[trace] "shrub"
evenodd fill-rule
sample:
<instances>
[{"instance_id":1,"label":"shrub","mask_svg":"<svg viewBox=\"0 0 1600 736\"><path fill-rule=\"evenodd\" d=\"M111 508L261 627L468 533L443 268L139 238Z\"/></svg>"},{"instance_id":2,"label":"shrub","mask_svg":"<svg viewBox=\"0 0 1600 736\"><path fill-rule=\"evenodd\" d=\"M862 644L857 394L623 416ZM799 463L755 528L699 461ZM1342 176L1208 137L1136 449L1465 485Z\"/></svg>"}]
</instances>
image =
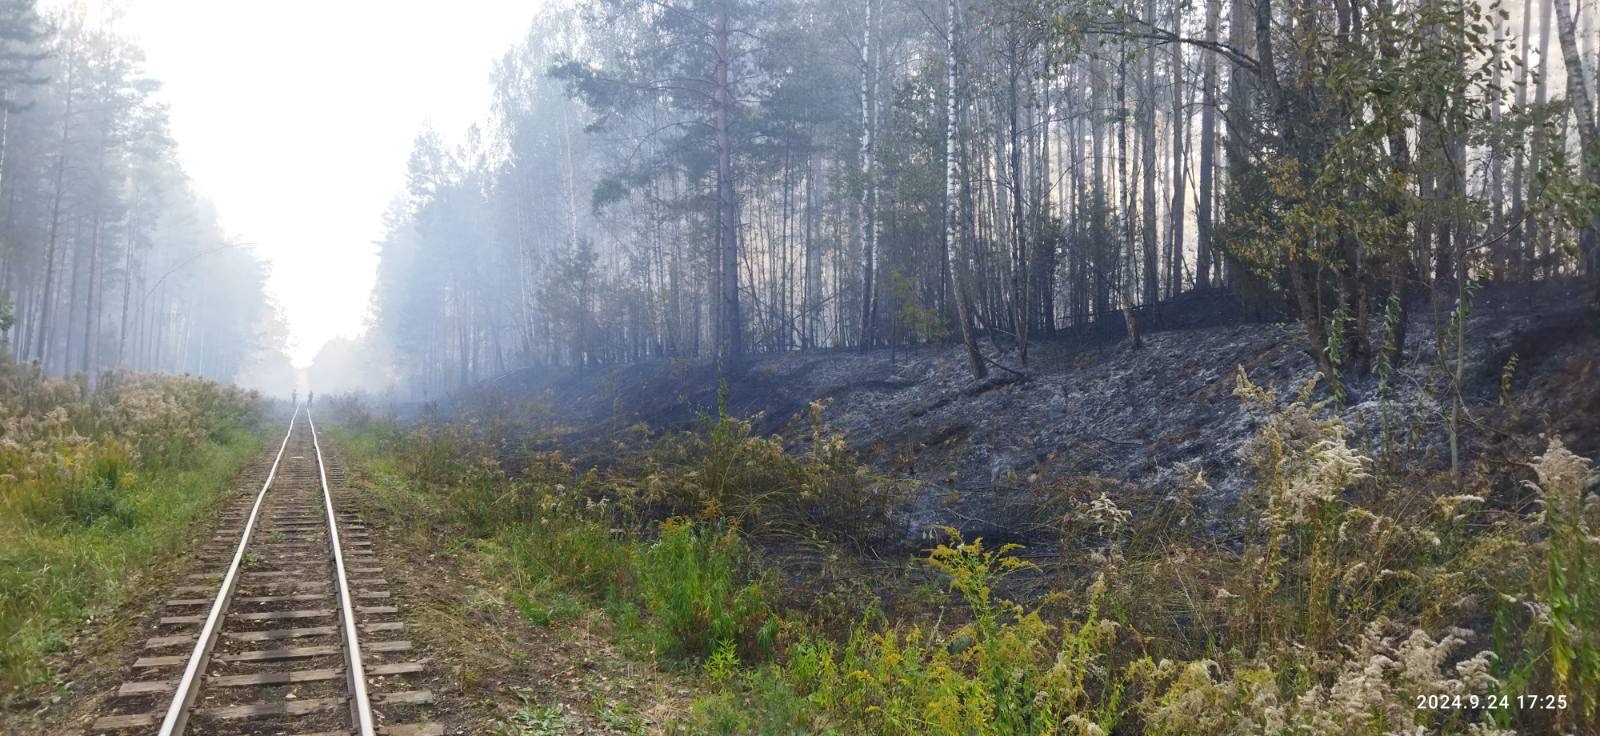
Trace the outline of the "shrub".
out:
<instances>
[{"instance_id":1,"label":"shrub","mask_svg":"<svg viewBox=\"0 0 1600 736\"><path fill-rule=\"evenodd\" d=\"M648 624L657 657L665 661L701 660L731 643L739 657L746 662L765 657L771 652L776 625L763 585L744 582L746 565L744 546L735 533L696 527L685 519L675 518L661 524L661 538L638 554L634 567L640 596L651 618Z\"/></svg>"},{"instance_id":2,"label":"shrub","mask_svg":"<svg viewBox=\"0 0 1600 736\"><path fill-rule=\"evenodd\" d=\"M868 472L847 449L841 437L826 433L821 421L822 405L812 404L813 439L810 453L798 457L788 452L777 438L755 436L754 421L732 417L720 409L716 415L702 415L698 429L663 438L646 451L639 466L610 478L626 502L646 518L686 517L705 522L732 524L755 536L774 534L810 539L820 537L857 543L884 532L892 483Z\"/></svg>"},{"instance_id":3,"label":"shrub","mask_svg":"<svg viewBox=\"0 0 1600 736\"><path fill-rule=\"evenodd\" d=\"M950 542L931 550L927 562L945 575L966 606L970 622L949 632L919 626L887 627L878 615L863 618L842 646L817 638L803 639L791 648L783 676L813 704L850 733L901 734L1109 734L1119 718L1120 688L1108 677L1109 652L1117 637L1118 625L1101 618L1093 604L1081 620L1048 624L1040 612L995 595L993 587L999 580L1031 566L1014 556L1015 544L988 550L979 539L967 543L950 529ZM1097 599L1103 590L1098 584L1092 596Z\"/></svg>"}]
</instances>

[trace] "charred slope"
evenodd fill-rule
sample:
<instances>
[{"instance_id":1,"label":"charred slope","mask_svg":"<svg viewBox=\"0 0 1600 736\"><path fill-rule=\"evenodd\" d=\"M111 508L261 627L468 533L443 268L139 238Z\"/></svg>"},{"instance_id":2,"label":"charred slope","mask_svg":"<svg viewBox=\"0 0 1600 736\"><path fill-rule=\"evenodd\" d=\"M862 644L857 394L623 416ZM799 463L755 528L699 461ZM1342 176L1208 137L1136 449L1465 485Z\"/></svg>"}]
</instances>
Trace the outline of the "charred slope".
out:
<instances>
[{"instance_id":1,"label":"charred slope","mask_svg":"<svg viewBox=\"0 0 1600 736\"><path fill-rule=\"evenodd\" d=\"M757 430L780 435L796 450L810 442L809 403L823 402L823 420L878 470L918 482L906 505L906 535L916 537L931 523L951 524L995 538L1019 538L1049 516L1060 494L1118 487L1120 492L1167 496L1201 472L1210 488L1198 499L1214 529L1226 534L1230 510L1250 483L1237 454L1266 416L1234 396L1237 372L1288 395L1315 377L1316 369L1298 325L1281 323L1206 327L1150 333L1139 351L1110 340L1048 342L1034 348L1023 379L973 383L958 345L897 352L793 354L755 358L727 387L727 411L738 416L760 415ZM1560 433L1571 449L1590 458L1600 455L1600 334L1593 313L1576 301L1485 293L1470 319L1462 390L1468 410L1463 437L1464 457L1505 464L1525 462L1539 433ZM717 406L718 378L704 362L662 361L577 370L531 369L504 377L457 401L514 426L539 446L562 449L584 464L603 465L645 434L686 428ZM1450 401L1437 355L1439 328L1449 317L1421 307L1410 329L1405 363L1392 380L1388 399L1380 398L1375 377L1354 382L1342 415L1360 442L1374 443L1384 422L1405 424L1414 455L1439 468L1448 463L1442 421ZM1502 379L1513 356L1508 407L1501 405Z\"/></svg>"}]
</instances>

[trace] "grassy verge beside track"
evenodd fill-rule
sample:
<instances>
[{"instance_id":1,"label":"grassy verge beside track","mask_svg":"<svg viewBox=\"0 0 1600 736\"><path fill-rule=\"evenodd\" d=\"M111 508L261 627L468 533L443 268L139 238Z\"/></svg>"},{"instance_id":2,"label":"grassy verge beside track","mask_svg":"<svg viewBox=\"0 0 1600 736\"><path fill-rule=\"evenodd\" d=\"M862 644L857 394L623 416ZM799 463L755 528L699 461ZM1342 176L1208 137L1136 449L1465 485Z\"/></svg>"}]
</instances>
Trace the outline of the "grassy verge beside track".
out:
<instances>
[{"instance_id":1,"label":"grassy verge beside track","mask_svg":"<svg viewBox=\"0 0 1600 736\"><path fill-rule=\"evenodd\" d=\"M81 625L115 609L139 584L141 570L175 553L187 542L187 529L227 491L232 480L261 447L259 398L237 389L188 377L113 375L91 392L79 383L38 378L28 368L0 363L0 588L0 684L9 702L20 693L51 683L56 678L47 663L50 654L63 650Z\"/></svg>"}]
</instances>

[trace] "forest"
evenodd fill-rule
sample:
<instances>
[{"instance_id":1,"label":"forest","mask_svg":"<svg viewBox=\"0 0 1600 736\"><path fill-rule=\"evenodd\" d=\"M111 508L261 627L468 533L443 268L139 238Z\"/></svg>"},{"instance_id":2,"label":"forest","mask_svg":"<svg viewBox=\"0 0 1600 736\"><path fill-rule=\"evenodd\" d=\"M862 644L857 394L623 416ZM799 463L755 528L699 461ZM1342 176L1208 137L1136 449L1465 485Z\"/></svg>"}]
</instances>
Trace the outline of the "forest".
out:
<instances>
[{"instance_id":1,"label":"forest","mask_svg":"<svg viewBox=\"0 0 1600 736\"><path fill-rule=\"evenodd\" d=\"M734 365L742 355L963 341L979 378L1000 362L1020 370L1036 340L1106 329L1136 335L1223 291L1242 310L1291 316L1302 325L1328 376L1362 375L1402 361L1408 312L1450 305L1483 284L1595 278L1595 159L1596 16L1567 0L1492 4L1446 0L1363 2L1110 0L957 2L604 2L546 8L524 40L493 65L494 106L454 145L435 129L417 135L404 196L391 205L382 258L362 376L383 375L407 396L432 396L527 365L594 365L661 357L711 356ZM353 358L326 355L326 375Z\"/></svg>"},{"instance_id":2,"label":"forest","mask_svg":"<svg viewBox=\"0 0 1600 736\"><path fill-rule=\"evenodd\" d=\"M0 228L0 330L13 357L50 376L81 374L91 381L110 369L188 373L231 382L281 343L283 327L265 291L266 269L257 256L224 232L211 205L197 193L180 165L163 104L154 96L161 83L142 72L142 50L107 25L88 22L82 11L42 13L30 0L8 0L0 5Z\"/></svg>"},{"instance_id":3,"label":"forest","mask_svg":"<svg viewBox=\"0 0 1600 736\"><path fill-rule=\"evenodd\" d=\"M1600 0L550 0L538 3L336 3L312 12L254 4L90 4L0 0L0 733L741 736L1583 736L1600 732L1600 35ZM225 147L206 149L193 109L235 105L241 87L251 99ZM246 226L230 177L259 180L257 209L294 227ZM203 23L141 49L132 18ZM222 86L198 86L171 58L203 59ZM252 54L243 34L271 37L286 56ZM445 72L477 53L476 85ZM489 28L513 8L528 23Z\"/></svg>"}]
</instances>

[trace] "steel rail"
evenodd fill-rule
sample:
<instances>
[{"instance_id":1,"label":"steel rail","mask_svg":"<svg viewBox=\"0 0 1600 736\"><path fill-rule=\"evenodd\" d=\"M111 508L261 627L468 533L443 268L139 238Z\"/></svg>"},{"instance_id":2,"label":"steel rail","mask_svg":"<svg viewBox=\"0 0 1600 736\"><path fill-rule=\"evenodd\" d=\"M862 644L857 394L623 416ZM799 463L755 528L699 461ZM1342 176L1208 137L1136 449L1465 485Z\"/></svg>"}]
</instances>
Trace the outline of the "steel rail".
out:
<instances>
[{"instance_id":1,"label":"steel rail","mask_svg":"<svg viewBox=\"0 0 1600 736\"><path fill-rule=\"evenodd\" d=\"M352 599L345 568L335 511L327 481L326 468L309 405L306 412L317 460L319 477L327 519L329 540L332 552L340 601L340 615L345 643L343 647L352 714L359 736L375 736L375 725L368 693L353 610Z\"/></svg>"},{"instance_id":2,"label":"steel rail","mask_svg":"<svg viewBox=\"0 0 1600 736\"><path fill-rule=\"evenodd\" d=\"M292 414L290 424L267 476L253 504L239 543L187 663L184 673L175 690L158 732L158 736L180 736L185 728L201 682L200 674L204 671L220 631L220 624L233 596L246 550L252 538L263 501L274 480L299 414L297 405Z\"/></svg>"}]
</instances>

